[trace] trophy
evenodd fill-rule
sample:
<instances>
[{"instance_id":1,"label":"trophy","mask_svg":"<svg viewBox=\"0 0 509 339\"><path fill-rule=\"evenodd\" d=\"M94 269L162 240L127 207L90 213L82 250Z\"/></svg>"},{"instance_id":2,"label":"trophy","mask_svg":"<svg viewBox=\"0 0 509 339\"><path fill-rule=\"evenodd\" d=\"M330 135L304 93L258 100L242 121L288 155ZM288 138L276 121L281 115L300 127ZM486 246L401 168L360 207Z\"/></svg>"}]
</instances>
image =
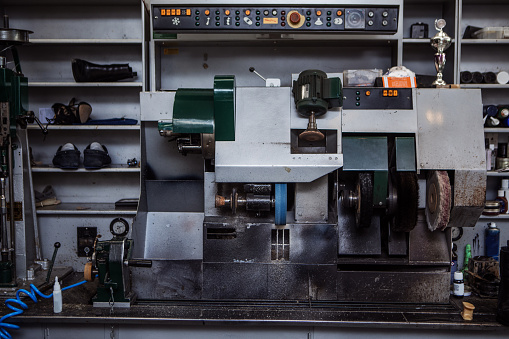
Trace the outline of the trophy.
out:
<instances>
[{"instance_id":1,"label":"trophy","mask_svg":"<svg viewBox=\"0 0 509 339\"><path fill-rule=\"evenodd\" d=\"M443 75L442 73L444 69L446 61L446 56L444 52L451 44L451 38L442 30L446 25L446 21L443 19L436 19L435 22L435 27L438 32L435 36L430 39L431 45L437 52L434 57L435 68L437 72L437 79L431 84L438 86L445 86L446 82L442 79Z\"/></svg>"}]
</instances>

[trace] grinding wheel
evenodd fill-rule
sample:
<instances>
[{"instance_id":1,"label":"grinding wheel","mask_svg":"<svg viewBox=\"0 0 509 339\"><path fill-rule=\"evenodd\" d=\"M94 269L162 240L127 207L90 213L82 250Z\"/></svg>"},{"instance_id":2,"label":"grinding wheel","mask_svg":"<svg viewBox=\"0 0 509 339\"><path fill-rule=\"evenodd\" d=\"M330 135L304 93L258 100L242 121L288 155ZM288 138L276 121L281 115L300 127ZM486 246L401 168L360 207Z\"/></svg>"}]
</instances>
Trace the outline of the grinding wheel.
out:
<instances>
[{"instance_id":1,"label":"grinding wheel","mask_svg":"<svg viewBox=\"0 0 509 339\"><path fill-rule=\"evenodd\" d=\"M451 197L452 195L450 181L446 171L433 171L427 180L426 203L426 218L429 230L433 231L437 229L444 230L447 226L449 222L451 206Z\"/></svg>"},{"instance_id":2,"label":"grinding wheel","mask_svg":"<svg viewBox=\"0 0 509 339\"><path fill-rule=\"evenodd\" d=\"M356 188L356 194L357 198L356 209L355 214L356 226L362 228L368 228L371 224L373 213L373 175L370 173L359 173Z\"/></svg>"},{"instance_id":3,"label":"grinding wheel","mask_svg":"<svg viewBox=\"0 0 509 339\"><path fill-rule=\"evenodd\" d=\"M419 193L418 178L416 172L396 172L397 206L395 213L394 221L391 225L391 229L396 232L409 232L414 229L414 228L417 223L418 203Z\"/></svg>"}]
</instances>

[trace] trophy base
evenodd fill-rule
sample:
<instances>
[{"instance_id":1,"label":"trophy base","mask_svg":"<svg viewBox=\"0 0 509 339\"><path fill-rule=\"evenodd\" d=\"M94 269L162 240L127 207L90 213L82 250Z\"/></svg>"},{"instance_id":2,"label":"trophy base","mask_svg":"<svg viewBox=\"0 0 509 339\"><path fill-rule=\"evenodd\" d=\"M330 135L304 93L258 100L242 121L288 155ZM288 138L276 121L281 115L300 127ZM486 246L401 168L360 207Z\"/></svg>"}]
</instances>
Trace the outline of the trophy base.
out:
<instances>
[{"instance_id":1,"label":"trophy base","mask_svg":"<svg viewBox=\"0 0 509 339\"><path fill-rule=\"evenodd\" d=\"M447 84L444 80L440 79L435 80L432 84L433 86L440 87L447 86Z\"/></svg>"}]
</instances>

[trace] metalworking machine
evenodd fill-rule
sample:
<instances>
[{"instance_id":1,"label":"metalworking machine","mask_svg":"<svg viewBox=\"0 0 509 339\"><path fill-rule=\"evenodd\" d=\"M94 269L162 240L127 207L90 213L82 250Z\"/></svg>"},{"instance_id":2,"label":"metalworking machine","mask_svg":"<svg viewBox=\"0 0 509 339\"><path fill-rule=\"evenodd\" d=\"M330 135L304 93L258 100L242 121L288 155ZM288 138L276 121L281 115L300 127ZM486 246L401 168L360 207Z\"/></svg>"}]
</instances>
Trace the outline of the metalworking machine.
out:
<instances>
[{"instance_id":1,"label":"metalworking machine","mask_svg":"<svg viewBox=\"0 0 509 339\"><path fill-rule=\"evenodd\" d=\"M296 56L307 32L388 35L398 32L398 7L395 2L373 6L351 5L298 6L197 4L172 5L152 1L152 36L162 41L155 58L152 74L162 71L152 86L171 90L141 93L142 128L142 191L138 213L133 226L134 257L153 260L152 275L132 269L133 289L141 300L277 300L446 303L449 297L451 239L448 226L473 226L483 209L486 177L479 91L459 89L363 88L342 88L342 65L326 69L319 67L331 60L325 47L317 47L314 59L301 60ZM263 37L284 39L289 32L297 33L289 44L280 40L274 58L281 79L266 79L266 86L252 85L254 66L265 61ZM242 52L226 38L226 34L261 31L252 49ZM222 69L233 68L231 73L219 73L206 84L209 53L213 53L226 57ZM181 42L174 50L165 45L176 38ZM201 61L203 69L191 67ZM310 65L295 71L295 65ZM461 102L461 120L457 117Z\"/></svg>"}]
</instances>

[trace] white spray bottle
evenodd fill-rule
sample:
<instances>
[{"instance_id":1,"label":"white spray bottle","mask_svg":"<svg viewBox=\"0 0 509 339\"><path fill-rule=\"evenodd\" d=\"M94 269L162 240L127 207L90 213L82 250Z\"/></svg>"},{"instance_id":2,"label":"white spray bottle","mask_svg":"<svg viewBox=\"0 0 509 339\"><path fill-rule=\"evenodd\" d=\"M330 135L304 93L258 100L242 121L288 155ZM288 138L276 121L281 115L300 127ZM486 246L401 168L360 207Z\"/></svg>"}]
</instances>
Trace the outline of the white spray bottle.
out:
<instances>
[{"instance_id":1,"label":"white spray bottle","mask_svg":"<svg viewBox=\"0 0 509 339\"><path fill-rule=\"evenodd\" d=\"M60 313L62 310L62 296L61 287L58 280L58 277L55 277L55 281L53 291L54 312L55 313Z\"/></svg>"}]
</instances>

